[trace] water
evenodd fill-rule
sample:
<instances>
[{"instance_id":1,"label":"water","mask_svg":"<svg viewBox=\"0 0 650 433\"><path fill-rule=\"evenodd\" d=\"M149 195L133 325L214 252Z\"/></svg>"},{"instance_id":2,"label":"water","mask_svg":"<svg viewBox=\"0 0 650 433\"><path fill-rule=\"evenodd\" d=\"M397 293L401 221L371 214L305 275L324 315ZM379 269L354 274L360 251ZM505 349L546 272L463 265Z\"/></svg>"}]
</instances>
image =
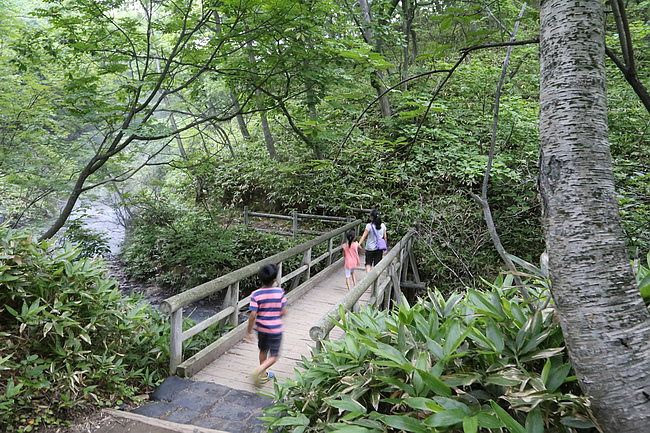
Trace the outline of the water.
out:
<instances>
[{"instance_id":1,"label":"water","mask_svg":"<svg viewBox=\"0 0 650 433\"><path fill-rule=\"evenodd\" d=\"M125 273L124 264L119 258L126 236L125 224L121 215L114 207L103 202L99 199L91 200L85 199L73 212L70 219L81 218L86 227L94 231L105 235L111 252L106 259L110 274L119 281L120 291L126 294L140 294L153 306L158 307L163 300L167 298L170 294L155 284L135 281L129 278ZM185 308L184 317L190 317L197 322L203 321L220 310L220 302L212 301L201 301Z\"/></svg>"}]
</instances>

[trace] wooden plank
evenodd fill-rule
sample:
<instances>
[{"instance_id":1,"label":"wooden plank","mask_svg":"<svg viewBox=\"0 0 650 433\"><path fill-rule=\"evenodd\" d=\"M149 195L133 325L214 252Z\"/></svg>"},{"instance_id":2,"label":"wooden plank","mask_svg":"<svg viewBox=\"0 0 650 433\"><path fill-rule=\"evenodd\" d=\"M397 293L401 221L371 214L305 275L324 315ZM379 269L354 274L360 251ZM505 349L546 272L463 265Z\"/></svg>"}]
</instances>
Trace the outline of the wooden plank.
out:
<instances>
[{"instance_id":1,"label":"wooden plank","mask_svg":"<svg viewBox=\"0 0 650 433\"><path fill-rule=\"evenodd\" d=\"M257 212L248 212L249 217L251 216L256 217L274 219L285 220L290 221L294 220L292 216L289 216L274 214L263 213Z\"/></svg>"},{"instance_id":2,"label":"wooden plank","mask_svg":"<svg viewBox=\"0 0 650 433\"><path fill-rule=\"evenodd\" d=\"M296 215L301 219L313 219L325 221L339 222L340 221L344 222L348 219L345 217L330 216L324 215L317 215L300 213Z\"/></svg>"},{"instance_id":3,"label":"wooden plank","mask_svg":"<svg viewBox=\"0 0 650 433\"><path fill-rule=\"evenodd\" d=\"M330 252L328 251L318 257L312 261L312 265L316 264L320 262L325 259L329 258L330 256Z\"/></svg>"},{"instance_id":4,"label":"wooden plank","mask_svg":"<svg viewBox=\"0 0 650 433\"><path fill-rule=\"evenodd\" d=\"M203 349L193 356L187 359L176 368L176 373L182 377L190 377L216 359L241 340L246 334L247 323L244 322Z\"/></svg>"},{"instance_id":5,"label":"wooden plank","mask_svg":"<svg viewBox=\"0 0 650 433\"><path fill-rule=\"evenodd\" d=\"M215 324L220 321L226 318L230 315L236 310L231 306L226 308L218 313L200 322L182 333L182 342L194 336L200 332Z\"/></svg>"},{"instance_id":6,"label":"wooden plank","mask_svg":"<svg viewBox=\"0 0 650 433\"><path fill-rule=\"evenodd\" d=\"M125 419L142 423L154 427L159 428L178 433L228 433L224 431L206 428L191 425L175 423L173 422L149 417L135 413L112 409L104 409L103 412L111 416L111 417Z\"/></svg>"},{"instance_id":7,"label":"wooden plank","mask_svg":"<svg viewBox=\"0 0 650 433\"><path fill-rule=\"evenodd\" d=\"M243 307L247 307L250 303L251 296L249 295L238 302L238 309L242 309Z\"/></svg>"},{"instance_id":8,"label":"wooden plank","mask_svg":"<svg viewBox=\"0 0 650 433\"><path fill-rule=\"evenodd\" d=\"M303 265L298 268L292 272L282 277L281 282L282 283L283 283L290 280L296 276L304 272L308 269L308 265Z\"/></svg>"},{"instance_id":9,"label":"wooden plank","mask_svg":"<svg viewBox=\"0 0 650 433\"><path fill-rule=\"evenodd\" d=\"M312 278L299 286L287 294L288 303L291 304L301 297L310 290L325 279L331 275L332 269L342 263L342 258L334 264L336 265L331 268L327 268L317 274Z\"/></svg>"}]
</instances>

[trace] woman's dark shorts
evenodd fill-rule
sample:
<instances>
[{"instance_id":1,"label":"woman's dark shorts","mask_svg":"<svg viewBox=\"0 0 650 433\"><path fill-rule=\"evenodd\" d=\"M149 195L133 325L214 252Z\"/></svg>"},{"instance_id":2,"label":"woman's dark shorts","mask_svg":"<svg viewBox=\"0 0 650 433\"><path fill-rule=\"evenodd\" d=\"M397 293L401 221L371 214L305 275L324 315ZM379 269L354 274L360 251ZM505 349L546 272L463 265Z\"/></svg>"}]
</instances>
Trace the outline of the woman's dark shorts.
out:
<instances>
[{"instance_id":1,"label":"woman's dark shorts","mask_svg":"<svg viewBox=\"0 0 650 433\"><path fill-rule=\"evenodd\" d=\"M368 266L374 266L378 264L381 260L383 256L383 250L374 250L370 251L368 249L365 253L365 264Z\"/></svg>"},{"instance_id":2,"label":"woman's dark shorts","mask_svg":"<svg viewBox=\"0 0 650 433\"><path fill-rule=\"evenodd\" d=\"M270 352L270 357L278 357L280 348L282 338L282 334L270 334L262 333L258 332L258 347L260 351L265 352Z\"/></svg>"}]
</instances>

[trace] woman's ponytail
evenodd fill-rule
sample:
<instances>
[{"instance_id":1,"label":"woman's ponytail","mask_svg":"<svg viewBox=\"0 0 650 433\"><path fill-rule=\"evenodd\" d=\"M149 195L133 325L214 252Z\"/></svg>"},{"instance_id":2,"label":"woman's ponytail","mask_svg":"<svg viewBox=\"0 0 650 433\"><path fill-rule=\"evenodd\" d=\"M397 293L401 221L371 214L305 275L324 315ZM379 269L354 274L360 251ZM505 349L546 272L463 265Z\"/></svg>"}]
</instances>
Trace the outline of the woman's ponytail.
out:
<instances>
[{"instance_id":1,"label":"woman's ponytail","mask_svg":"<svg viewBox=\"0 0 650 433\"><path fill-rule=\"evenodd\" d=\"M373 223L378 231L379 229L380 231L382 222L381 219L379 212L375 209L373 209L370 214L370 215L372 219L372 225Z\"/></svg>"}]
</instances>

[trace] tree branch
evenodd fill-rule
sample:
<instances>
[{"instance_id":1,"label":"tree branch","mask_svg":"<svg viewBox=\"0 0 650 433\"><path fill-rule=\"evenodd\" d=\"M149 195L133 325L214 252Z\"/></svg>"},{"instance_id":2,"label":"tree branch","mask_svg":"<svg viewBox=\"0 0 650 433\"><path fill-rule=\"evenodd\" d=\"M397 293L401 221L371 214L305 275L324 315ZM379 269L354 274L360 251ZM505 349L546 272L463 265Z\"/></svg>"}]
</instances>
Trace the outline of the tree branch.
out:
<instances>
[{"instance_id":1,"label":"tree branch","mask_svg":"<svg viewBox=\"0 0 650 433\"><path fill-rule=\"evenodd\" d=\"M496 250L508 268L513 274L515 283L524 299L530 300L530 296L520 277L515 273L517 269L505 250L500 240L493 218L489 204L488 197L488 187L491 169L494 157L496 144L501 91L507 75L507 70L512 50L512 44L507 49L505 58L502 65L502 69L495 93L495 97L493 119L491 133L491 143L482 185L481 198L472 193L472 198L480 204L482 208L487 228ZM524 3L517 19L515 23L510 42L514 42L519 27L519 23L526 9L526 3ZM529 307L533 308L532 303Z\"/></svg>"}]
</instances>

